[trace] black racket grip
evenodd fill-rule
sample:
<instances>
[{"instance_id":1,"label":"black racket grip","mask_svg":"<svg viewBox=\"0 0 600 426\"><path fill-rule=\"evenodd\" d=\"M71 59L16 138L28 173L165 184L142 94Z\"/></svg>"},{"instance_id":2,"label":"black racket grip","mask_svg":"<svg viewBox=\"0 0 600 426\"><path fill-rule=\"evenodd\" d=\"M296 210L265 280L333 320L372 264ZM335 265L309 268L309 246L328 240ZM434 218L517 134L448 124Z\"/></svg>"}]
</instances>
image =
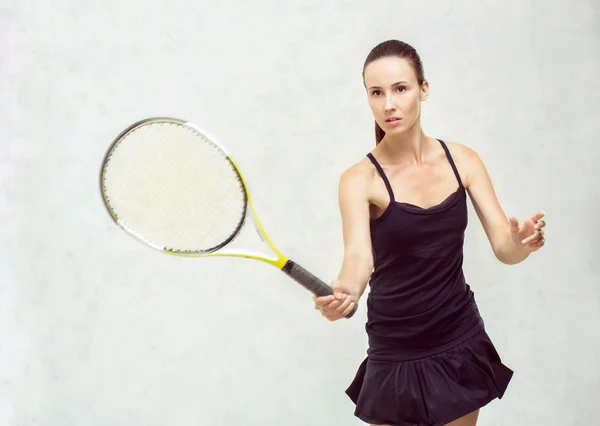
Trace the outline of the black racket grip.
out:
<instances>
[{"instance_id":1,"label":"black racket grip","mask_svg":"<svg viewBox=\"0 0 600 426\"><path fill-rule=\"evenodd\" d=\"M301 285L319 297L331 295L333 294L333 288L330 286L295 262L288 260L282 269L285 273ZM358 305L355 302L355 306L352 312L347 315L346 318L351 318L357 310Z\"/></svg>"}]
</instances>

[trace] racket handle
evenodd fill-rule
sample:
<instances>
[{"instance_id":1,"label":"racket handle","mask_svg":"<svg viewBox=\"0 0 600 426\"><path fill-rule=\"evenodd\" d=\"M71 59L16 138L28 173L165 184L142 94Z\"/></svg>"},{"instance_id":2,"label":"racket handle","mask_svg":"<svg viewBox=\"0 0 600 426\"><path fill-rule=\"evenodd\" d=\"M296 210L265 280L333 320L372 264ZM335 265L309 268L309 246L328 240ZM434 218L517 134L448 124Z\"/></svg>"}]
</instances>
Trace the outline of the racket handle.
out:
<instances>
[{"instance_id":1,"label":"racket handle","mask_svg":"<svg viewBox=\"0 0 600 426\"><path fill-rule=\"evenodd\" d=\"M288 260L282 269L285 273L301 285L319 297L331 295L333 294L333 288L330 286L295 262ZM346 318L351 318L357 310L358 305L356 303L354 309Z\"/></svg>"}]
</instances>

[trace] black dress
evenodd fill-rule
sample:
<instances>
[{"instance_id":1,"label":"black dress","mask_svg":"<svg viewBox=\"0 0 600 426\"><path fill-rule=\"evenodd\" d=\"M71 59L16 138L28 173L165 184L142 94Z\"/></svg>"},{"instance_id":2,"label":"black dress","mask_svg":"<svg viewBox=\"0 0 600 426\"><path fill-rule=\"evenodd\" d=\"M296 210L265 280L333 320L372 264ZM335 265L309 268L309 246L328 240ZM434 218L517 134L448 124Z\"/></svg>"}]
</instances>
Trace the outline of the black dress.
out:
<instances>
[{"instance_id":1,"label":"black dress","mask_svg":"<svg viewBox=\"0 0 600 426\"><path fill-rule=\"evenodd\" d=\"M458 189L437 206L426 208L396 201L390 184L382 168L372 155L368 154L387 187L391 201L382 215L370 222L375 267L369 283L371 288L367 301L368 314L366 328L369 344L367 355L346 393L356 405L355 415L369 424L403 426L440 426L465 415L504 395L513 372L503 364L486 331L472 292L463 275L463 250L464 234L467 224L467 194L446 144L439 140L458 181Z\"/></svg>"}]
</instances>

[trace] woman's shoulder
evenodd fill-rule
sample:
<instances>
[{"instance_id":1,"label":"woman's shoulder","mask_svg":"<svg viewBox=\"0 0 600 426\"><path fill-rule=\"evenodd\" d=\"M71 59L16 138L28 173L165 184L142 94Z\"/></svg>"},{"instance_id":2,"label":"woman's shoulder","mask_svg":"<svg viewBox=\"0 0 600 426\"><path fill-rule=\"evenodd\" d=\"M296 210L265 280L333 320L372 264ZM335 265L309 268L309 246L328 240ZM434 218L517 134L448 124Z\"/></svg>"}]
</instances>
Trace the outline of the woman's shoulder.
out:
<instances>
[{"instance_id":1,"label":"woman's shoulder","mask_svg":"<svg viewBox=\"0 0 600 426\"><path fill-rule=\"evenodd\" d=\"M469 169L481 162L480 158L477 152L471 147L465 144L455 140L449 140L441 138L439 140L443 141L446 146L447 146L451 156L456 165L459 170L462 169L466 172Z\"/></svg>"},{"instance_id":2,"label":"woman's shoulder","mask_svg":"<svg viewBox=\"0 0 600 426\"><path fill-rule=\"evenodd\" d=\"M341 174L340 178L340 182L352 182L356 183L360 182L365 183L372 181L376 170L372 162L365 156L365 157L356 162L345 169Z\"/></svg>"},{"instance_id":3,"label":"woman's shoulder","mask_svg":"<svg viewBox=\"0 0 600 426\"><path fill-rule=\"evenodd\" d=\"M477 152L471 147L463 143L457 141L441 139L446 145L464 183L468 186L468 183L472 174L476 172L483 164Z\"/></svg>"},{"instance_id":4,"label":"woman's shoulder","mask_svg":"<svg viewBox=\"0 0 600 426\"><path fill-rule=\"evenodd\" d=\"M448 148L453 158L458 156L459 158L467 161L478 155L474 149L467 145L458 141L440 138L444 142Z\"/></svg>"},{"instance_id":5,"label":"woman's shoulder","mask_svg":"<svg viewBox=\"0 0 600 426\"><path fill-rule=\"evenodd\" d=\"M369 180L374 178L375 167L371 161L367 156L365 156L353 164L347 167L342 173L340 178L346 180Z\"/></svg>"}]
</instances>

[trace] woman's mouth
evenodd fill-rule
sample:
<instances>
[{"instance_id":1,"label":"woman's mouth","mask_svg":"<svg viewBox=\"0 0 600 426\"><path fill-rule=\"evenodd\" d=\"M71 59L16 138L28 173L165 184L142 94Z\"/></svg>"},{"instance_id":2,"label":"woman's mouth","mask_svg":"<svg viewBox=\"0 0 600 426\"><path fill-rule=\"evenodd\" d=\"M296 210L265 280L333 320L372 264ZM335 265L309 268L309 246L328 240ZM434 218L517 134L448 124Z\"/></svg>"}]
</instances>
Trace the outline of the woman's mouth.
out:
<instances>
[{"instance_id":1,"label":"woman's mouth","mask_svg":"<svg viewBox=\"0 0 600 426\"><path fill-rule=\"evenodd\" d=\"M397 117L391 117L387 119L386 120L386 124L393 126L399 124L401 120L401 118Z\"/></svg>"}]
</instances>

